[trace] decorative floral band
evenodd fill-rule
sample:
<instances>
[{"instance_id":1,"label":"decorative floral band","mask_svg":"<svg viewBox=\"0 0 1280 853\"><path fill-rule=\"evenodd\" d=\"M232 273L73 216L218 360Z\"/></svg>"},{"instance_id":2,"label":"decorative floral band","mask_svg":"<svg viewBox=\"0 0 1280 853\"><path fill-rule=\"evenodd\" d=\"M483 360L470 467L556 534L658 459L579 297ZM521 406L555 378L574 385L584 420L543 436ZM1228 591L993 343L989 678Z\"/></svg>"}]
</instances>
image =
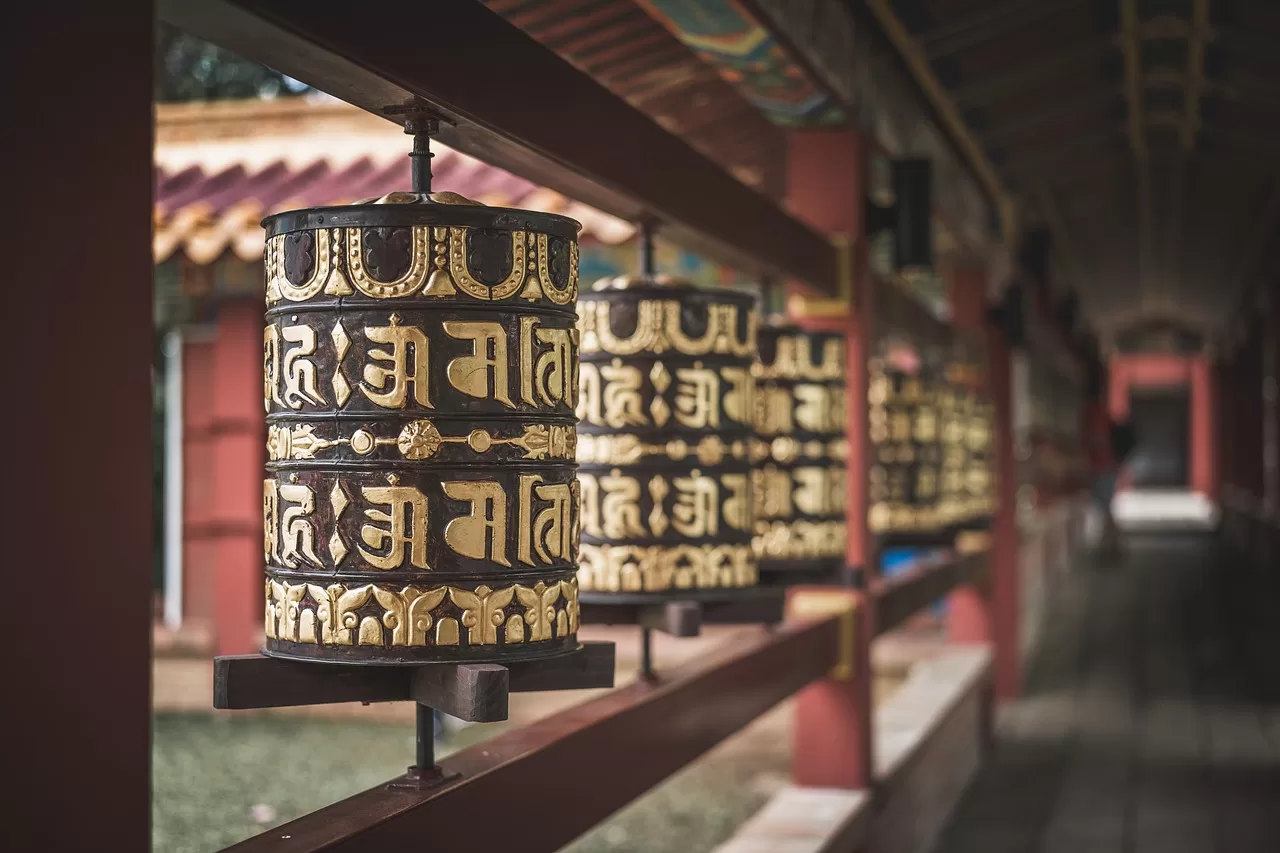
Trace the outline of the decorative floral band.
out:
<instances>
[{"instance_id":1,"label":"decorative floral band","mask_svg":"<svg viewBox=\"0 0 1280 853\"><path fill-rule=\"evenodd\" d=\"M757 527L759 534L755 541L755 547L760 559L808 559L843 558L846 554L847 528L845 521L829 521L815 522L798 520L789 522L758 522Z\"/></svg>"},{"instance_id":2,"label":"decorative floral band","mask_svg":"<svg viewBox=\"0 0 1280 853\"><path fill-rule=\"evenodd\" d=\"M360 585L296 583L268 578L266 582L265 628L267 639L336 646L421 647L493 646L558 640L576 634L579 620L578 585L576 579L499 587L407 586L399 589L370 584Z\"/></svg>"},{"instance_id":3,"label":"decorative floral band","mask_svg":"<svg viewBox=\"0 0 1280 853\"><path fill-rule=\"evenodd\" d=\"M520 434L507 437L496 436L497 429L474 428L465 435L445 436L431 420L418 419L405 424L396 436L377 436L365 426L360 426L349 434L326 438L316 433L317 426L313 424L284 424L268 426L267 448L269 461L296 460L309 460L335 447L347 447L358 456L365 457L373 454L381 447L394 447L404 460L419 461L431 458L445 445L457 445L466 447L476 454L484 455L493 447L513 446L523 452L520 458L532 460L553 459L574 460L577 450L577 437L573 426L558 424L532 424L520 426Z\"/></svg>"},{"instance_id":4,"label":"decorative floral band","mask_svg":"<svg viewBox=\"0 0 1280 853\"><path fill-rule=\"evenodd\" d=\"M752 545L687 545L665 546L603 545L582 544L580 553L579 584L583 590L607 592L659 592L680 589L740 588L754 586L758 580L757 560Z\"/></svg>"}]
</instances>

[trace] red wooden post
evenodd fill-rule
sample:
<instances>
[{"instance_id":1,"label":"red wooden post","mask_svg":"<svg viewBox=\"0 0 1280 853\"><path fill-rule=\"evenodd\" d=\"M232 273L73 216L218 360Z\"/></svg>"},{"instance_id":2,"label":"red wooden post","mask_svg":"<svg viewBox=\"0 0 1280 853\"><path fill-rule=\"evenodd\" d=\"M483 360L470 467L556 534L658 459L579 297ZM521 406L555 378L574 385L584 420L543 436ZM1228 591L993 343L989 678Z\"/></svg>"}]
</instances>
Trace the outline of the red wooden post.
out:
<instances>
[{"instance_id":1,"label":"red wooden post","mask_svg":"<svg viewBox=\"0 0 1280 853\"><path fill-rule=\"evenodd\" d=\"M1190 471L1189 484L1193 490L1211 499L1217 499L1217 468L1214 450L1216 439L1216 428L1214 414L1214 399L1213 376L1207 356L1199 355L1189 359L1190 410Z\"/></svg>"},{"instance_id":2,"label":"red wooden post","mask_svg":"<svg viewBox=\"0 0 1280 853\"><path fill-rule=\"evenodd\" d=\"M794 131L789 142L787 203L792 213L823 233L847 237L855 248L853 312L849 318L800 321L847 331L847 423L849 446L847 485L848 562L862 567L868 576L873 569L866 523L868 494L867 377L866 362L870 346L872 322L871 289L867 273L864 222L866 159L865 139L856 131ZM857 633L852 680L826 679L808 687L797 695L794 729L793 778L800 785L849 788L868 788L873 780L870 641L874 634L874 612L861 593L862 604L856 621Z\"/></svg>"},{"instance_id":3,"label":"red wooden post","mask_svg":"<svg viewBox=\"0 0 1280 853\"><path fill-rule=\"evenodd\" d=\"M983 267L969 265L955 267L946 272L952 310L952 323L957 330L980 341L985 333L987 279ZM947 600L947 627L949 640L959 643L986 643L992 640L990 601L977 587L966 585L955 589Z\"/></svg>"},{"instance_id":4,"label":"red wooden post","mask_svg":"<svg viewBox=\"0 0 1280 853\"><path fill-rule=\"evenodd\" d=\"M150 850L150 696L153 569L152 318L151 162L153 23L151 3L72 2L23 5L7 19L0 71L8 83L5 188L10 214L6 228L5 348L9 372L6 427L6 585L10 598L6 656L5 773L16 781L5 803L4 846L11 850Z\"/></svg>"},{"instance_id":5,"label":"red wooden post","mask_svg":"<svg viewBox=\"0 0 1280 853\"><path fill-rule=\"evenodd\" d=\"M213 410L212 420L214 472L213 510L217 579L215 586L216 644L218 654L244 654L260 646L263 631L262 472L265 453L261 362L262 310L258 302L228 302L221 306L214 345Z\"/></svg>"},{"instance_id":6,"label":"red wooden post","mask_svg":"<svg viewBox=\"0 0 1280 853\"><path fill-rule=\"evenodd\" d=\"M994 411L996 451L996 508L992 522L991 576L992 592L992 622L995 693L998 700L1016 699L1021 689L1020 584L1020 539L1016 518L1017 471L1014 450L1011 352L1003 332L992 326L987 327L988 387Z\"/></svg>"},{"instance_id":7,"label":"red wooden post","mask_svg":"<svg viewBox=\"0 0 1280 853\"><path fill-rule=\"evenodd\" d=\"M210 336L188 332L183 335L183 505L182 554L183 576L183 625L210 631L214 628L218 562L213 496L216 467L213 450L216 436L214 429L214 343Z\"/></svg>"}]
</instances>

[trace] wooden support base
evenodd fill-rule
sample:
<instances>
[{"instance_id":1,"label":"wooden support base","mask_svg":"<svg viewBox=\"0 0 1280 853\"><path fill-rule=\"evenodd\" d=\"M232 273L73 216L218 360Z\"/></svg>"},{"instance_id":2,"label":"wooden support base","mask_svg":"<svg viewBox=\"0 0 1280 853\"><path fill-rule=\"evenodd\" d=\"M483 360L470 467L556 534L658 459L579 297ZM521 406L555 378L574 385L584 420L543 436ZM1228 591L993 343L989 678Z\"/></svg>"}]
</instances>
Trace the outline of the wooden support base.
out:
<instances>
[{"instance_id":1,"label":"wooden support base","mask_svg":"<svg viewBox=\"0 0 1280 853\"><path fill-rule=\"evenodd\" d=\"M693 596L667 600L656 600L652 594L580 593L581 624L636 625L676 637L694 637L700 635L703 624L779 624L784 618L785 589L778 587L758 587L749 589L705 591Z\"/></svg>"},{"instance_id":2,"label":"wooden support base","mask_svg":"<svg viewBox=\"0 0 1280 853\"><path fill-rule=\"evenodd\" d=\"M515 661L505 664L445 663L410 666L355 666L291 661L267 657L260 654L216 657L214 669L214 707L220 709L253 709L352 702L414 701L469 722L493 722L507 719L509 693L614 687L615 645L609 642L587 642L571 653L541 660Z\"/></svg>"}]
</instances>

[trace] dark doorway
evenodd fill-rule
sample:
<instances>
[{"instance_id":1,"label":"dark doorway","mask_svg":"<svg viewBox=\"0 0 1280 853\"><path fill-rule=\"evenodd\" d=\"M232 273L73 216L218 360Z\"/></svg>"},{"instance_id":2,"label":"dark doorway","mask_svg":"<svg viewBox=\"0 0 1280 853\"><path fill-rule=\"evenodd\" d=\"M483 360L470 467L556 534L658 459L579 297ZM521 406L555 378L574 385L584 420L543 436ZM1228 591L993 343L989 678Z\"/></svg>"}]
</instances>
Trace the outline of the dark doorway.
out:
<instances>
[{"instance_id":1,"label":"dark doorway","mask_svg":"<svg viewBox=\"0 0 1280 853\"><path fill-rule=\"evenodd\" d=\"M1133 474L1132 487L1138 489L1169 488L1186 488L1189 484L1188 448L1189 432L1189 396L1186 387L1132 389L1130 404L1130 419L1136 432L1137 448L1129 459Z\"/></svg>"}]
</instances>

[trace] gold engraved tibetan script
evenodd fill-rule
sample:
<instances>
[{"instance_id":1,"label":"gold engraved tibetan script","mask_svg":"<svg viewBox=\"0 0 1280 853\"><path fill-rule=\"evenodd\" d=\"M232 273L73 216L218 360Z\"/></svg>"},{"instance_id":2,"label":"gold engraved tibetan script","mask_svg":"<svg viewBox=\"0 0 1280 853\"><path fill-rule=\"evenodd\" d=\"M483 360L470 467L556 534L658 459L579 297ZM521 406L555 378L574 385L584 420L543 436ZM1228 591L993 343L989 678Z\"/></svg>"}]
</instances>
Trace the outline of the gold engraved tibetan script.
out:
<instances>
[{"instance_id":1,"label":"gold engraved tibetan script","mask_svg":"<svg viewBox=\"0 0 1280 853\"><path fill-rule=\"evenodd\" d=\"M518 556L520 561L528 565L547 564L572 558L574 530L573 518L574 490L568 483L542 484L541 476L534 474L520 475L519 535ZM533 514L534 497L552 504Z\"/></svg>"},{"instance_id":2,"label":"gold engraved tibetan script","mask_svg":"<svg viewBox=\"0 0 1280 853\"><path fill-rule=\"evenodd\" d=\"M428 341L422 330L412 326L402 326L398 315L392 313L388 326L364 328L364 333L370 343L387 345L388 349L372 349L368 351L369 362L364 366L362 391L372 403L385 408L405 409L411 390L414 404L431 409L429 382Z\"/></svg>"},{"instance_id":3,"label":"gold engraved tibetan script","mask_svg":"<svg viewBox=\"0 0 1280 853\"><path fill-rule=\"evenodd\" d=\"M446 321L443 325L445 333L459 340L470 341L472 348L471 354L451 359L446 372L450 382L458 391L478 399L494 399L509 407L513 406L509 393L507 335L500 323L492 322Z\"/></svg>"},{"instance_id":4,"label":"gold engraved tibetan script","mask_svg":"<svg viewBox=\"0 0 1280 853\"><path fill-rule=\"evenodd\" d=\"M360 527L360 535L364 543L374 550L358 549L365 560L375 568L389 570L401 567L407 557L410 565L420 569L429 569L426 556L427 501L422 492L415 487L393 484L385 487L362 487L361 492L364 499L374 505L386 507L386 510L367 508L364 513L369 522ZM394 474L388 478L394 480Z\"/></svg>"},{"instance_id":5,"label":"gold engraved tibetan script","mask_svg":"<svg viewBox=\"0 0 1280 853\"><path fill-rule=\"evenodd\" d=\"M499 483L491 481L459 481L442 483L445 496L453 500L466 501L469 505L468 514L451 519L445 529L445 541L457 554L476 559L490 559L503 566L511 566L507 556L507 499L505 491Z\"/></svg>"}]
</instances>

